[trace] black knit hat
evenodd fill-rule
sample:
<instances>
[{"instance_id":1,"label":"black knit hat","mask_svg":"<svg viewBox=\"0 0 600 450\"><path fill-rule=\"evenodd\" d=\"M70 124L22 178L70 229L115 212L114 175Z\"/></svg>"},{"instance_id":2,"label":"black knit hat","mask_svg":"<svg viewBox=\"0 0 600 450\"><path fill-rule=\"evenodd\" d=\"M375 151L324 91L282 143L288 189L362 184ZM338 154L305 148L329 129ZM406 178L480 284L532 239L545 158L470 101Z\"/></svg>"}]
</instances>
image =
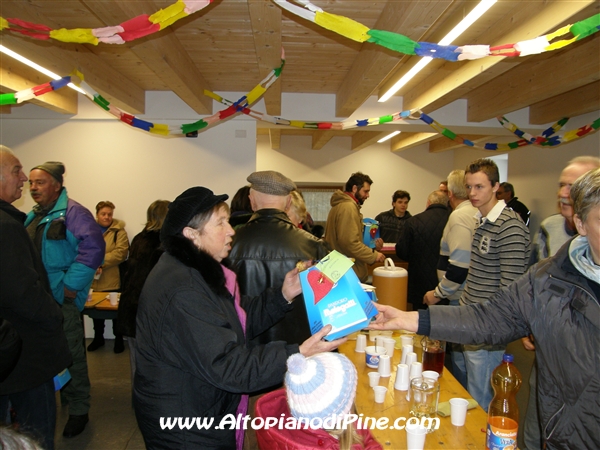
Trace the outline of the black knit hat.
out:
<instances>
[{"instance_id":1,"label":"black knit hat","mask_svg":"<svg viewBox=\"0 0 600 450\"><path fill-rule=\"evenodd\" d=\"M178 196L174 201L169 204L168 211L161 229L161 241L164 241L166 238L180 234L185 226L189 223L192 218L199 213L210 209L217 204L228 199L228 194L216 195L209 189L197 186L188 189Z\"/></svg>"},{"instance_id":2,"label":"black knit hat","mask_svg":"<svg viewBox=\"0 0 600 450\"><path fill-rule=\"evenodd\" d=\"M63 183L63 175L65 172L65 165L61 162L49 161L30 169L32 170L39 169L45 171L49 174L55 179L62 185Z\"/></svg>"}]
</instances>

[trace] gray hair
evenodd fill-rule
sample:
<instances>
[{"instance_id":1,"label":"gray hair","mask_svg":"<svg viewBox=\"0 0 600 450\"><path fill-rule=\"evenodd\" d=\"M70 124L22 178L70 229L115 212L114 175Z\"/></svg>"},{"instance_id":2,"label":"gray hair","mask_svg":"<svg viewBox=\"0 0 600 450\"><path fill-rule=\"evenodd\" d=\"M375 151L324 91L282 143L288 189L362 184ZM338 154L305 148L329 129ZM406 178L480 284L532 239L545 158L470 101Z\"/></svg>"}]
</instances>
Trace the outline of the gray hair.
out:
<instances>
[{"instance_id":1,"label":"gray hair","mask_svg":"<svg viewBox=\"0 0 600 450\"><path fill-rule=\"evenodd\" d=\"M600 205L600 168L589 171L579 177L572 186L570 192L570 196L573 203L573 207L574 213L580 218L582 222L585 222L590 211L593 208Z\"/></svg>"},{"instance_id":2,"label":"gray hair","mask_svg":"<svg viewBox=\"0 0 600 450\"><path fill-rule=\"evenodd\" d=\"M448 197L443 191L437 190L429 194L428 199L428 203L431 205L436 204L440 204L446 206L448 205L448 201L449 201Z\"/></svg>"},{"instance_id":3,"label":"gray hair","mask_svg":"<svg viewBox=\"0 0 600 450\"><path fill-rule=\"evenodd\" d=\"M448 188L449 192L452 192L453 196L459 199L468 199L468 195L465 184L465 170L453 170L448 176Z\"/></svg>"},{"instance_id":4,"label":"gray hair","mask_svg":"<svg viewBox=\"0 0 600 450\"><path fill-rule=\"evenodd\" d=\"M4 168L5 163L5 159L7 155L13 157L13 158L17 158L13 151L8 147L0 144L0 168ZM0 170L0 181L4 180L3 179L3 172L4 171Z\"/></svg>"},{"instance_id":5,"label":"gray hair","mask_svg":"<svg viewBox=\"0 0 600 450\"><path fill-rule=\"evenodd\" d=\"M585 156L579 156L574 158L568 162L567 167L576 164L581 165L588 166L592 169L600 167L600 158L592 156L587 155Z\"/></svg>"}]
</instances>

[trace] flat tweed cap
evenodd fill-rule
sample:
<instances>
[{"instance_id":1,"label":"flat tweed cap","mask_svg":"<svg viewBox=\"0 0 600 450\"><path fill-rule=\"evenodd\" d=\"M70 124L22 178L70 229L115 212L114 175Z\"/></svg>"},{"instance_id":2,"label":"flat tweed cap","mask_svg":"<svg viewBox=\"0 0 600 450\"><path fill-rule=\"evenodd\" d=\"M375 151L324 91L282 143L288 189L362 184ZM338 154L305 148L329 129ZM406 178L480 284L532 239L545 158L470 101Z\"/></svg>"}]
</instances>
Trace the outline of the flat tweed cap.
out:
<instances>
[{"instance_id":1,"label":"flat tweed cap","mask_svg":"<svg viewBox=\"0 0 600 450\"><path fill-rule=\"evenodd\" d=\"M251 188L259 192L270 195L283 196L289 195L291 191L295 190L296 186L294 182L280 173L275 171L259 171L251 174L246 180L251 183Z\"/></svg>"},{"instance_id":2,"label":"flat tweed cap","mask_svg":"<svg viewBox=\"0 0 600 450\"><path fill-rule=\"evenodd\" d=\"M210 209L219 203L228 199L228 194L216 195L209 189L199 186L190 188L185 191L169 204L168 211L161 229L161 241L163 241L168 237L180 234L185 226L189 223L192 218L199 213Z\"/></svg>"}]
</instances>

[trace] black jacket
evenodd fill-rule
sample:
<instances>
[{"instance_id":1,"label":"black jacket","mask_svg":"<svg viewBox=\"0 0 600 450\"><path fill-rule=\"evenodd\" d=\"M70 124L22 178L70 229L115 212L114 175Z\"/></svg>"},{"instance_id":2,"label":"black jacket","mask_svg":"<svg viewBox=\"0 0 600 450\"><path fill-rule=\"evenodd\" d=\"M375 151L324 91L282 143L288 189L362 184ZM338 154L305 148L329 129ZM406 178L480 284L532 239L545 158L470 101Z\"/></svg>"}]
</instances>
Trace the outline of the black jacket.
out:
<instances>
[{"instance_id":1,"label":"black jacket","mask_svg":"<svg viewBox=\"0 0 600 450\"><path fill-rule=\"evenodd\" d=\"M423 297L426 292L435 288L438 283L437 266L440 250L440 243L444 228L448 220L450 213L446 206L439 204L432 204L423 212L415 215L406 220L396 245L396 253L399 258L408 262L408 301L412 303L414 310L423 309Z\"/></svg>"},{"instance_id":2,"label":"black jacket","mask_svg":"<svg viewBox=\"0 0 600 450\"><path fill-rule=\"evenodd\" d=\"M600 449L600 286L584 277L575 268L568 257L569 241L551 258L546 259L533 266L522 276L510 285L502 289L487 302L461 307L430 306L430 334L433 338L466 344L486 343L491 344L504 344L532 333L536 345L538 404L543 439L547 442L547 449Z\"/></svg>"},{"instance_id":3,"label":"black jacket","mask_svg":"<svg viewBox=\"0 0 600 450\"><path fill-rule=\"evenodd\" d=\"M28 235L23 225L26 215L4 201L0 200L0 316L12 324L22 340L22 351L15 367L8 376L0 385L0 395L18 393L38 386L50 380L69 365L72 361L62 326L63 316L59 306L52 296L46 272L40 256Z\"/></svg>"},{"instance_id":4,"label":"black jacket","mask_svg":"<svg viewBox=\"0 0 600 450\"><path fill-rule=\"evenodd\" d=\"M285 275L301 260L318 260L327 255L328 251L324 243L309 233L295 226L284 212L276 209L261 209L255 213L245 226L238 229L234 238L230 258L237 274L241 293L251 297L259 294L268 288L282 286ZM300 344L311 335L303 299L299 298L294 303L294 307L283 319L257 338L253 343L263 344L280 339L290 343Z\"/></svg>"},{"instance_id":5,"label":"black jacket","mask_svg":"<svg viewBox=\"0 0 600 450\"><path fill-rule=\"evenodd\" d=\"M150 272L159 259L163 252L161 247L160 238L160 230L149 231L144 230L135 236L130 246L127 270L123 279L122 288L118 309L118 320L115 326L115 331L119 334L131 337L136 337L135 322L137 313L139 298L141 294L143 286Z\"/></svg>"},{"instance_id":6,"label":"black jacket","mask_svg":"<svg viewBox=\"0 0 600 450\"><path fill-rule=\"evenodd\" d=\"M258 297L244 303L247 316L245 335L237 314L233 298L225 286L225 277L221 265L207 254L196 249L190 241L180 236L163 242L166 251L149 275L142 292L137 316L136 369L134 384L134 406L138 423L148 449L235 449L235 429L214 429L227 414L235 414L242 394L264 389L282 383L288 356L298 352L298 346L279 341L249 349L247 341L280 319L290 307L279 289L270 289ZM195 426L188 430L172 429L161 430L160 417L213 418L215 422L210 429L199 429Z\"/></svg>"}]
</instances>

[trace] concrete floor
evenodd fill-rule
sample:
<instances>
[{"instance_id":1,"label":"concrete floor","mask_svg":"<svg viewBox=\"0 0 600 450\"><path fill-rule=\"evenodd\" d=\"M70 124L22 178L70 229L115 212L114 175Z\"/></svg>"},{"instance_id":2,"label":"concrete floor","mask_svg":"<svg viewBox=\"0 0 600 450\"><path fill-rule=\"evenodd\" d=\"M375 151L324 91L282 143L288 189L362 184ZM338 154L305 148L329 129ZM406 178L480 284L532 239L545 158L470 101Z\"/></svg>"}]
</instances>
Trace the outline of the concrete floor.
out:
<instances>
[{"instance_id":1,"label":"concrete floor","mask_svg":"<svg viewBox=\"0 0 600 450\"><path fill-rule=\"evenodd\" d=\"M125 352L118 354L113 353L113 340L107 340L105 346L94 352L87 352L92 397L91 401L90 420L83 433L76 437L67 439L62 436L62 431L68 418L68 409L58 406L57 429L55 444L57 450L144 450L145 446L137 425L131 402L131 392L129 350L126 342ZM529 393L528 381L534 353L525 351L519 340L508 346L507 351L515 356L515 363L523 378L523 384L517 396L521 419L519 431L519 448L524 448L521 431ZM92 340L88 339L86 345Z\"/></svg>"},{"instance_id":2,"label":"concrete floor","mask_svg":"<svg viewBox=\"0 0 600 450\"><path fill-rule=\"evenodd\" d=\"M118 355L113 352L113 340L107 340L105 346L93 352L87 352L88 367L91 386L91 408L89 414L90 420L82 434L72 438L63 438L62 432L68 419L68 407L61 407L58 395L57 402L58 406L55 445L56 450L145 450L144 440L139 431L131 401L131 390L129 350L126 342L124 352ZM92 339L87 339L86 346L90 343Z\"/></svg>"}]
</instances>

